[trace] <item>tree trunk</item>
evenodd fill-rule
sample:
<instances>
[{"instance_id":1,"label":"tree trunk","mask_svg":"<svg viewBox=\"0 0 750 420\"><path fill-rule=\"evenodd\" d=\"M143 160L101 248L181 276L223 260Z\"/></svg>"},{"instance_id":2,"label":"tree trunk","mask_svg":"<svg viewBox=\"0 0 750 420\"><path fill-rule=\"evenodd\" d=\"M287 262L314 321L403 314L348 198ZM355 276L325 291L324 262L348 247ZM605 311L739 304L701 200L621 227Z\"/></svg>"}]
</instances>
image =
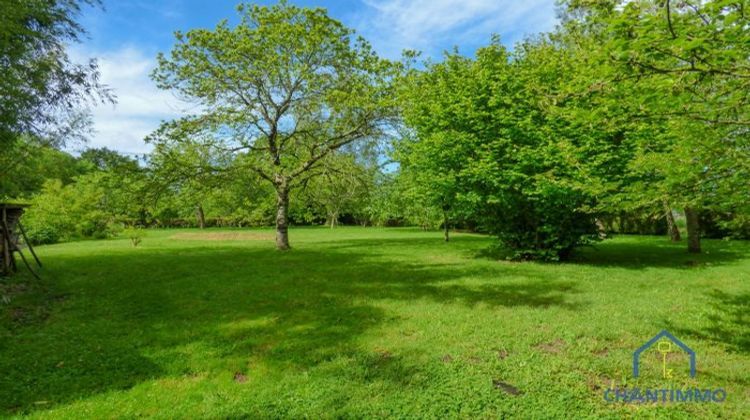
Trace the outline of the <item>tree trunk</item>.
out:
<instances>
[{"instance_id":1,"label":"tree trunk","mask_svg":"<svg viewBox=\"0 0 750 420\"><path fill-rule=\"evenodd\" d=\"M676 224L672 210L667 201L668 200L664 200L663 203L668 230L670 237L673 242L677 242L681 241L681 234L677 225Z\"/></svg>"},{"instance_id":2,"label":"tree trunk","mask_svg":"<svg viewBox=\"0 0 750 420\"><path fill-rule=\"evenodd\" d=\"M629 228L627 219L625 215L621 214L619 218L620 220L620 231L619 233L623 234L627 234Z\"/></svg>"},{"instance_id":3,"label":"tree trunk","mask_svg":"<svg viewBox=\"0 0 750 420\"><path fill-rule=\"evenodd\" d=\"M698 212L694 208L686 207L685 209L685 213L687 225L688 243L688 252L693 253L701 253L700 236L700 227L699 223Z\"/></svg>"},{"instance_id":4,"label":"tree trunk","mask_svg":"<svg viewBox=\"0 0 750 420\"><path fill-rule=\"evenodd\" d=\"M444 236L445 242L449 242L450 238L449 237L449 220L448 215L446 211L444 211L444 224L443 222L444 230Z\"/></svg>"},{"instance_id":5,"label":"tree trunk","mask_svg":"<svg viewBox=\"0 0 750 420\"><path fill-rule=\"evenodd\" d=\"M597 230L598 237L601 239L606 239L607 237L607 230L603 222L598 218L595 218L595 223Z\"/></svg>"},{"instance_id":6,"label":"tree trunk","mask_svg":"<svg viewBox=\"0 0 750 420\"><path fill-rule=\"evenodd\" d=\"M338 213L336 212L335 212L330 215L330 228L333 229L337 224Z\"/></svg>"},{"instance_id":7,"label":"tree trunk","mask_svg":"<svg viewBox=\"0 0 750 420\"><path fill-rule=\"evenodd\" d=\"M204 211L202 207L202 205L198 204L196 208L196 215L198 223L200 229L204 229L205 227L205 216Z\"/></svg>"},{"instance_id":8,"label":"tree trunk","mask_svg":"<svg viewBox=\"0 0 750 420\"><path fill-rule=\"evenodd\" d=\"M288 235L288 218L289 196L288 186L284 185L280 185L276 187L277 195L277 204L276 227L276 244L278 250L286 250L290 249Z\"/></svg>"}]
</instances>

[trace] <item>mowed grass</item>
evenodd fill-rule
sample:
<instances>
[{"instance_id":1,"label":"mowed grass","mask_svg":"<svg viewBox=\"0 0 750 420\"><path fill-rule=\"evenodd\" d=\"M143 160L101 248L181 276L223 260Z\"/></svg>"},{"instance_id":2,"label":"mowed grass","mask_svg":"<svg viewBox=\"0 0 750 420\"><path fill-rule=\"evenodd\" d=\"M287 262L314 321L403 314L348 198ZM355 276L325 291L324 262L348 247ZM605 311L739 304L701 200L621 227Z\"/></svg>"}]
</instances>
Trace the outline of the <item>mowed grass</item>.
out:
<instances>
[{"instance_id":1,"label":"mowed grass","mask_svg":"<svg viewBox=\"0 0 750 420\"><path fill-rule=\"evenodd\" d=\"M581 252L574 262L559 264L519 263L493 260L485 251L494 241L481 235L457 234L449 244L442 241L440 233L413 229L339 228L292 228L292 251L276 252L270 230L151 230L137 249L126 239L66 243L37 249L45 265L41 284L22 274L4 286L12 301L0 305L0 414L48 418L174 417L436 417L495 418L672 417L747 418L750 410L750 243L705 240L705 255L695 256L659 237L618 237ZM612 386L725 388L728 397L724 403L618 404L604 402L603 391ZM661 379L661 354L646 352L639 379L632 378L632 352L663 328L673 333L697 353L698 375L689 379L686 356L675 352L668 358L674 379Z\"/></svg>"}]
</instances>

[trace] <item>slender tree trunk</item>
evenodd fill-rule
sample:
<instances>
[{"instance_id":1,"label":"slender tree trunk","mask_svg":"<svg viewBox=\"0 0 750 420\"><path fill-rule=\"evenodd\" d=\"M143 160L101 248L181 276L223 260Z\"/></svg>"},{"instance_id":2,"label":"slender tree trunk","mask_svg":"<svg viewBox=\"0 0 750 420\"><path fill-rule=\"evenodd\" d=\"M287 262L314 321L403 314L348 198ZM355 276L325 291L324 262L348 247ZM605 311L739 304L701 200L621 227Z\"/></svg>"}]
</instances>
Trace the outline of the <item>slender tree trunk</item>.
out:
<instances>
[{"instance_id":1,"label":"slender tree trunk","mask_svg":"<svg viewBox=\"0 0 750 420\"><path fill-rule=\"evenodd\" d=\"M672 210L667 200L663 200L664 211L670 237L673 242L677 242L681 241L681 234L679 228L676 223L674 217Z\"/></svg>"},{"instance_id":2,"label":"slender tree trunk","mask_svg":"<svg viewBox=\"0 0 750 420\"><path fill-rule=\"evenodd\" d=\"M337 224L337 220L338 214L337 212L333 212L330 216L330 228L333 229Z\"/></svg>"},{"instance_id":3,"label":"slender tree trunk","mask_svg":"<svg viewBox=\"0 0 750 420\"><path fill-rule=\"evenodd\" d=\"M698 212L694 208L686 207L685 212L687 226L688 242L688 252L693 253L701 253L700 236L700 227L699 223Z\"/></svg>"},{"instance_id":4,"label":"slender tree trunk","mask_svg":"<svg viewBox=\"0 0 750 420\"><path fill-rule=\"evenodd\" d=\"M288 188L285 183L276 186L277 196L276 234L276 244L278 250L286 250L290 249L288 235L288 218L289 196Z\"/></svg>"},{"instance_id":5,"label":"slender tree trunk","mask_svg":"<svg viewBox=\"0 0 750 420\"><path fill-rule=\"evenodd\" d=\"M204 211L201 204L198 204L196 208L196 215L198 223L200 229L204 229L205 227L205 216Z\"/></svg>"},{"instance_id":6,"label":"slender tree trunk","mask_svg":"<svg viewBox=\"0 0 750 420\"><path fill-rule=\"evenodd\" d=\"M443 222L444 230L444 236L445 242L449 242L450 238L449 237L449 220L447 211L443 210L444 220L444 224Z\"/></svg>"},{"instance_id":7,"label":"slender tree trunk","mask_svg":"<svg viewBox=\"0 0 750 420\"><path fill-rule=\"evenodd\" d=\"M627 219L625 216L621 214L620 217L620 233L625 234L629 233L628 232L629 227L628 224Z\"/></svg>"}]
</instances>

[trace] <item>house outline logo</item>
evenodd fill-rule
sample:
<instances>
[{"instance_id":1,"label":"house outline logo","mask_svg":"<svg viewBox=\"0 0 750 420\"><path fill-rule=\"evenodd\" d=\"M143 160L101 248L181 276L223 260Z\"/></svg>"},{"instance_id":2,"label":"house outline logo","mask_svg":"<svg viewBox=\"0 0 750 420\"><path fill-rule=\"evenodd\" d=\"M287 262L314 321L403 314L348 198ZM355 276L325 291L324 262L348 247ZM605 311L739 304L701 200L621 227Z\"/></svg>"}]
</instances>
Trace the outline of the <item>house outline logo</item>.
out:
<instances>
[{"instance_id":1,"label":"house outline logo","mask_svg":"<svg viewBox=\"0 0 750 420\"><path fill-rule=\"evenodd\" d=\"M641 354L655 344L661 339L666 337L670 342L676 345L689 355L690 371L690 377L696 377L696 356L694 351L666 330L663 330L656 335L634 352L633 357L633 375L635 378L639 377L639 363Z\"/></svg>"}]
</instances>

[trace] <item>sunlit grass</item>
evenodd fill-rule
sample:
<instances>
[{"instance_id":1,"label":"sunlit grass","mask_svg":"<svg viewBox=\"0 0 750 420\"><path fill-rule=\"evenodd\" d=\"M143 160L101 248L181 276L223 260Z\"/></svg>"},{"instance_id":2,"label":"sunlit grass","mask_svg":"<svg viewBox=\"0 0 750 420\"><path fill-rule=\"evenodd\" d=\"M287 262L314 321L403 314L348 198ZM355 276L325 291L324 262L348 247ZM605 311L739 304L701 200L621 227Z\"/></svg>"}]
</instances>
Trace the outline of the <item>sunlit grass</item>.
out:
<instances>
[{"instance_id":1,"label":"sunlit grass","mask_svg":"<svg viewBox=\"0 0 750 420\"><path fill-rule=\"evenodd\" d=\"M152 415L164 417L297 417L428 416L499 417L673 416L740 417L749 411L750 331L748 320L750 293L750 243L705 241L706 255L692 256L660 237L620 237L583 251L569 264L545 264L496 261L485 255L492 238L463 234L444 244L439 233L408 229L300 228L291 231L292 252L277 252L266 230L218 230L150 231L138 248L126 239L76 242L40 248L43 282L39 285L23 274L6 287L12 301L0 307L0 407L5 414L71 418ZM643 362L644 377L635 382L631 375L633 350L661 330L666 328L692 347L698 355L698 376L691 380L679 354L672 358L676 385L726 388L728 396L726 403L630 406L605 404L602 391L610 385L663 386L653 353Z\"/></svg>"}]
</instances>

